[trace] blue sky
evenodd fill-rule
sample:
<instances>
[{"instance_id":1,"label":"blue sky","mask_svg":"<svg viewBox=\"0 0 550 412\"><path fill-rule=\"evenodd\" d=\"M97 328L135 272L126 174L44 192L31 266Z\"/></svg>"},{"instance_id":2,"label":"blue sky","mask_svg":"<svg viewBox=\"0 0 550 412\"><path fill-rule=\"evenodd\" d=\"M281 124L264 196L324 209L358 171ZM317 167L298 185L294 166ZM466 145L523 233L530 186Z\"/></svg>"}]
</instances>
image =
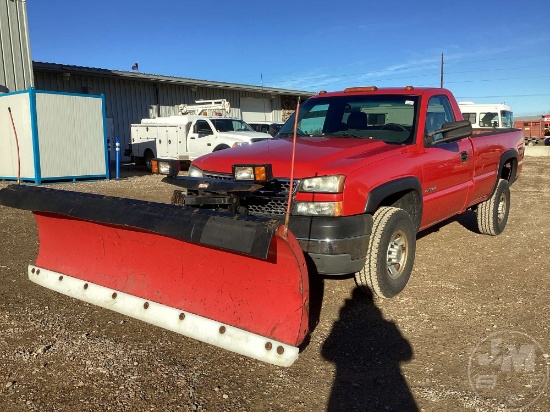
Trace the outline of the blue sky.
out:
<instances>
[{"instance_id":1,"label":"blue sky","mask_svg":"<svg viewBox=\"0 0 550 412\"><path fill-rule=\"evenodd\" d=\"M144 1L96 0L27 0L32 59L36 61L131 71L131 65L137 61L141 72L206 80L240 83L312 91L325 90L330 91L360 85L395 86L411 85L440 87L440 54L444 54L444 86L452 91L459 100L480 103L507 102L517 116L550 114L550 11L547 0L422 1L400 0L294 1L280 0L268 2L247 0L194 2L181 0Z\"/></svg>"}]
</instances>

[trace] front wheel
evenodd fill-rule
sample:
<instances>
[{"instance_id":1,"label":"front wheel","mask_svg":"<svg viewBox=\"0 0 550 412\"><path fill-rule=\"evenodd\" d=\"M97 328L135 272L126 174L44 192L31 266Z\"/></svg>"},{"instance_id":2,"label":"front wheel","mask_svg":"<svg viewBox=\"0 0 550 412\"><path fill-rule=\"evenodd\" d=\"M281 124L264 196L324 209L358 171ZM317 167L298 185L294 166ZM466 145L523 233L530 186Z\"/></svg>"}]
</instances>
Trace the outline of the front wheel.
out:
<instances>
[{"instance_id":1,"label":"front wheel","mask_svg":"<svg viewBox=\"0 0 550 412\"><path fill-rule=\"evenodd\" d=\"M408 282L413 267L416 247L416 228L409 214L402 209L393 207L380 207L373 216L373 229L371 235L365 264L362 270L355 274L355 281L359 288L370 289L376 296L384 298L390 298L401 292Z\"/></svg>"},{"instance_id":2,"label":"front wheel","mask_svg":"<svg viewBox=\"0 0 550 412\"><path fill-rule=\"evenodd\" d=\"M495 236L501 234L505 227L508 219L510 204L510 191L508 182L504 179L500 179L496 189L492 196L485 201L479 204L476 210L478 230L483 234Z\"/></svg>"}]
</instances>

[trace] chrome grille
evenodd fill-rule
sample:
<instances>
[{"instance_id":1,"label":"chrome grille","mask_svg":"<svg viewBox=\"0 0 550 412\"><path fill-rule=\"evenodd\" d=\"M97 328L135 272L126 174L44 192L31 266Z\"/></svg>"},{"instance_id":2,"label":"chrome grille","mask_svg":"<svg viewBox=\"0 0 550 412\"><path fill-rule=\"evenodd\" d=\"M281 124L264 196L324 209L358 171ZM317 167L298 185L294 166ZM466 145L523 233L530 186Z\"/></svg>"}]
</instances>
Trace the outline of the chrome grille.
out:
<instances>
[{"instance_id":1,"label":"chrome grille","mask_svg":"<svg viewBox=\"0 0 550 412\"><path fill-rule=\"evenodd\" d=\"M243 206L247 206L249 214L260 216L284 216L287 208L288 195L290 187L290 179L278 179L263 188L259 189L254 192L243 202ZM207 172L203 175L208 178L227 180L233 180L232 174L210 173ZM301 180L294 180L293 187L293 193L292 198L294 198L297 186Z\"/></svg>"}]
</instances>

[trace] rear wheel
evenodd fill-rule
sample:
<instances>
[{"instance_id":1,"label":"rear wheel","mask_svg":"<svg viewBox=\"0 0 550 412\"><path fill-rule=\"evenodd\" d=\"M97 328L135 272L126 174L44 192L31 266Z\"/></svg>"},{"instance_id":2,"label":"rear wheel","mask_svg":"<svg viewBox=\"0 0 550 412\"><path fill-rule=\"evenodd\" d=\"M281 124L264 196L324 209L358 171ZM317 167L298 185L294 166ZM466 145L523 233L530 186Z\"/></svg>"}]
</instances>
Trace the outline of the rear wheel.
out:
<instances>
[{"instance_id":1,"label":"rear wheel","mask_svg":"<svg viewBox=\"0 0 550 412\"><path fill-rule=\"evenodd\" d=\"M375 295L385 298L390 298L396 295L404 289L410 277L414 262L416 243L416 231L415 226L409 214L402 209L393 207L381 207L374 213L373 228L369 243L366 261L363 269L355 274L355 282L362 289L370 289Z\"/></svg>"},{"instance_id":2,"label":"rear wheel","mask_svg":"<svg viewBox=\"0 0 550 412\"><path fill-rule=\"evenodd\" d=\"M510 193L508 181L500 178L497 188L491 197L487 200L479 204L476 211L478 228L481 233L494 236L499 235L504 229L507 223L510 205Z\"/></svg>"},{"instance_id":3,"label":"rear wheel","mask_svg":"<svg viewBox=\"0 0 550 412\"><path fill-rule=\"evenodd\" d=\"M151 171L152 169L152 160L154 157L154 153L150 150L148 148L144 154L144 160L147 170Z\"/></svg>"}]
</instances>

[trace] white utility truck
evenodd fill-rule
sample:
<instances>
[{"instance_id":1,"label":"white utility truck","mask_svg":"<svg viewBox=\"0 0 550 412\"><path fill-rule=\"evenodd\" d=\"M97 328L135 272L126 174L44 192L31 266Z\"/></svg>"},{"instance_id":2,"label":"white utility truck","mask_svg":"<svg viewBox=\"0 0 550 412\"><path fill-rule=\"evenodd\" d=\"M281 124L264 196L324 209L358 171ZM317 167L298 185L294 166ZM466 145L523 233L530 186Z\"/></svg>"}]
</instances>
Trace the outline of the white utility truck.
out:
<instances>
[{"instance_id":1,"label":"white utility truck","mask_svg":"<svg viewBox=\"0 0 550 412\"><path fill-rule=\"evenodd\" d=\"M271 138L269 134L256 132L246 123L240 119L229 117L224 117L222 112L229 113L230 107L229 102L224 99L218 100L198 100L196 105L179 105L179 115L149 119L142 119L141 124L131 124L131 143L125 154L130 154L136 163L143 163L151 170L151 159L156 158L170 159L182 161L193 160L205 154L215 151L257 142Z\"/></svg>"}]
</instances>

